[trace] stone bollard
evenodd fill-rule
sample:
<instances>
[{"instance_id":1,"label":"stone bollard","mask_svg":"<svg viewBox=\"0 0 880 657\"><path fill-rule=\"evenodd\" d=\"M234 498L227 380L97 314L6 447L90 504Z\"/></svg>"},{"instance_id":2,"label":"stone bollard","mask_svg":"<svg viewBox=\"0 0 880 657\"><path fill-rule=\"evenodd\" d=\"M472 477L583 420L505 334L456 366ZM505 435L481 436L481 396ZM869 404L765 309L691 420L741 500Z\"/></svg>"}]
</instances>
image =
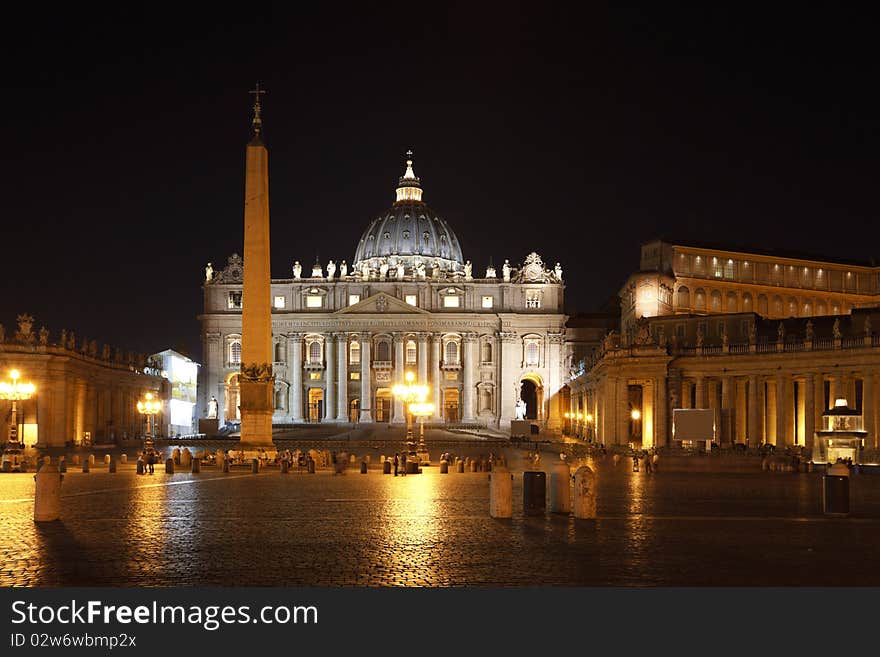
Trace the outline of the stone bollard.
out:
<instances>
[{"instance_id":1,"label":"stone bollard","mask_svg":"<svg viewBox=\"0 0 880 657\"><path fill-rule=\"evenodd\" d=\"M117 465L115 459L111 459L108 463L108 472L111 473L116 473L117 469Z\"/></svg>"},{"instance_id":2,"label":"stone bollard","mask_svg":"<svg viewBox=\"0 0 880 657\"><path fill-rule=\"evenodd\" d=\"M512 482L513 476L505 467L496 467L494 472L489 474L490 499L489 510L490 517L497 518L512 518Z\"/></svg>"},{"instance_id":3,"label":"stone bollard","mask_svg":"<svg viewBox=\"0 0 880 657\"><path fill-rule=\"evenodd\" d=\"M82 465L82 472L85 473L89 473L90 471L90 459L84 459Z\"/></svg>"},{"instance_id":4,"label":"stone bollard","mask_svg":"<svg viewBox=\"0 0 880 657\"><path fill-rule=\"evenodd\" d=\"M596 519L596 494L595 475L591 468L587 466L582 466L575 472L574 479L574 500L573 509L575 518L588 519Z\"/></svg>"},{"instance_id":5,"label":"stone bollard","mask_svg":"<svg viewBox=\"0 0 880 657\"><path fill-rule=\"evenodd\" d=\"M145 474L145 464L144 462L140 457L137 461L137 469L136 471L138 475L142 475Z\"/></svg>"},{"instance_id":6,"label":"stone bollard","mask_svg":"<svg viewBox=\"0 0 880 657\"><path fill-rule=\"evenodd\" d=\"M612 461L614 466L618 466L617 465L620 459L620 455L616 453L612 456Z\"/></svg>"},{"instance_id":7,"label":"stone bollard","mask_svg":"<svg viewBox=\"0 0 880 657\"><path fill-rule=\"evenodd\" d=\"M192 459L191 466L191 473L200 473L200 469L201 459L197 457Z\"/></svg>"},{"instance_id":8,"label":"stone bollard","mask_svg":"<svg viewBox=\"0 0 880 657\"><path fill-rule=\"evenodd\" d=\"M307 469L308 474L315 474L315 471L316 463L314 459L310 459L308 462Z\"/></svg>"},{"instance_id":9,"label":"stone bollard","mask_svg":"<svg viewBox=\"0 0 880 657\"><path fill-rule=\"evenodd\" d=\"M170 457L165 460L165 474L174 474L175 470L175 463L173 458ZM140 461L139 464L140 467Z\"/></svg>"},{"instance_id":10,"label":"stone bollard","mask_svg":"<svg viewBox=\"0 0 880 657\"><path fill-rule=\"evenodd\" d=\"M35 483L34 516L34 522L49 522L61 519L61 485L63 478L57 467L50 463L43 465L34 477Z\"/></svg>"},{"instance_id":11,"label":"stone bollard","mask_svg":"<svg viewBox=\"0 0 880 657\"><path fill-rule=\"evenodd\" d=\"M74 454L73 459L73 466L77 466L81 464L81 459L79 454Z\"/></svg>"},{"instance_id":12,"label":"stone bollard","mask_svg":"<svg viewBox=\"0 0 880 657\"><path fill-rule=\"evenodd\" d=\"M366 461L361 461L360 468L360 473L363 474L367 474L368 470Z\"/></svg>"},{"instance_id":13,"label":"stone bollard","mask_svg":"<svg viewBox=\"0 0 880 657\"><path fill-rule=\"evenodd\" d=\"M109 465L111 461L111 456L108 454L106 454L104 458L104 463L109 466Z\"/></svg>"},{"instance_id":14,"label":"stone bollard","mask_svg":"<svg viewBox=\"0 0 880 657\"><path fill-rule=\"evenodd\" d=\"M190 467L192 459L192 454L189 448L185 447L180 453L179 465L185 468Z\"/></svg>"},{"instance_id":15,"label":"stone bollard","mask_svg":"<svg viewBox=\"0 0 880 657\"><path fill-rule=\"evenodd\" d=\"M222 472L227 473L229 473L230 469L229 458L225 456L224 456L222 460Z\"/></svg>"},{"instance_id":16,"label":"stone bollard","mask_svg":"<svg viewBox=\"0 0 880 657\"><path fill-rule=\"evenodd\" d=\"M559 462L552 466L550 474L550 513L571 513L571 492L570 494L571 481L570 468L565 462Z\"/></svg>"},{"instance_id":17,"label":"stone bollard","mask_svg":"<svg viewBox=\"0 0 880 657\"><path fill-rule=\"evenodd\" d=\"M351 464L355 464L356 462L356 455L352 454L350 457L350 462Z\"/></svg>"},{"instance_id":18,"label":"stone bollard","mask_svg":"<svg viewBox=\"0 0 880 657\"><path fill-rule=\"evenodd\" d=\"M542 471L527 471L523 473L523 507L525 515L534 514L541 514L545 511L546 503L546 474Z\"/></svg>"},{"instance_id":19,"label":"stone bollard","mask_svg":"<svg viewBox=\"0 0 880 657\"><path fill-rule=\"evenodd\" d=\"M823 514L831 516L848 516L850 511L850 474L849 469L844 463L834 463L823 477Z\"/></svg>"},{"instance_id":20,"label":"stone bollard","mask_svg":"<svg viewBox=\"0 0 880 657\"><path fill-rule=\"evenodd\" d=\"M387 460L386 459L383 463L383 471L382 469L383 474L391 474L391 462Z\"/></svg>"},{"instance_id":21,"label":"stone bollard","mask_svg":"<svg viewBox=\"0 0 880 657\"><path fill-rule=\"evenodd\" d=\"M58 466L60 472L62 473L66 472L67 468L66 457L63 455L59 457Z\"/></svg>"},{"instance_id":22,"label":"stone bollard","mask_svg":"<svg viewBox=\"0 0 880 657\"><path fill-rule=\"evenodd\" d=\"M88 459L89 464L90 466L95 465L95 455L93 454L89 454Z\"/></svg>"},{"instance_id":23,"label":"stone bollard","mask_svg":"<svg viewBox=\"0 0 880 657\"><path fill-rule=\"evenodd\" d=\"M252 462L252 473L256 474L257 473L259 472L259 459L253 457Z\"/></svg>"},{"instance_id":24,"label":"stone bollard","mask_svg":"<svg viewBox=\"0 0 880 657\"><path fill-rule=\"evenodd\" d=\"M366 455L364 458L365 461L368 466L371 462L371 455Z\"/></svg>"},{"instance_id":25,"label":"stone bollard","mask_svg":"<svg viewBox=\"0 0 880 657\"><path fill-rule=\"evenodd\" d=\"M440 473L443 474L447 474L448 472L448 461L444 460L440 460Z\"/></svg>"},{"instance_id":26,"label":"stone bollard","mask_svg":"<svg viewBox=\"0 0 880 657\"><path fill-rule=\"evenodd\" d=\"M470 472L474 473L478 471L478 463L475 459L470 462Z\"/></svg>"},{"instance_id":27,"label":"stone bollard","mask_svg":"<svg viewBox=\"0 0 880 657\"><path fill-rule=\"evenodd\" d=\"M180 465L180 462L181 452L179 448L174 448L172 451L172 458L173 458L176 465Z\"/></svg>"},{"instance_id":28,"label":"stone bollard","mask_svg":"<svg viewBox=\"0 0 880 657\"><path fill-rule=\"evenodd\" d=\"M127 464L127 460L128 460L127 454L123 453L122 453L120 457L120 462L123 464Z\"/></svg>"},{"instance_id":29,"label":"stone bollard","mask_svg":"<svg viewBox=\"0 0 880 657\"><path fill-rule=\"evenodd\" d=\"M464 461L459 460L457 463L457 472L460 473L464 473Z\"/></svg>"}]
</instances>

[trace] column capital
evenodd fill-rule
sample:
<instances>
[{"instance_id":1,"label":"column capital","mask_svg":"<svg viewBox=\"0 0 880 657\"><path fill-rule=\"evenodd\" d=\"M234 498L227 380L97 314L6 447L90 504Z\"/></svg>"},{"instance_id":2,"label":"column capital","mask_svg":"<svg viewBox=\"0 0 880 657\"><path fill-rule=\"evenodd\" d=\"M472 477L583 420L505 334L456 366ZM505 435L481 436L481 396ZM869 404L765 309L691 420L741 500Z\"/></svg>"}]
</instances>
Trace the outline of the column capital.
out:
<instances>
[{"instance_id":1,"label":"column capital","mask_svg":"<svg viewBox=\"0 0 880 657\"><path fill-rule=\"evenodd\" d=\"M220 342L221 336L221 332L206 332L204 335L206 342L210 344L216 344Z\"/></svg>"},{"instance_id":2,"label":"column capital","mask_svg":"<svg viewBox=\"0 0 880 657\"><path fill-rule=\"evenodd\" d=\"M431 339L435 344L439 344L442 340L442 334L440 333L433 333L429 335L431 335Z\"/></svg>"},{"instance_id":3,"label":"column capital","mask_svg":"<svg viewBox=\"0 0 880 657\"><path fill-rule=\"evenodd\" d=\"M344 332L339 332L337 331L330 334L336 342L348 342L348 333Z\"/></svg>"},{"instance_id":4,"label":"column capital","mask_svg":"<svg viewBox=\"0 0 880 657\"><path fill-rule=\"evenodd\" d=\"M430 332L418 332L417 334L417 338L420 343L424 342L425 343L427 342L432 335Z\"/></svg>"},{"instance_id":5,"label":"column capital","mask_svg":"<svg viewBox=\"0 0 880 657\"><path fill-rule=\"evenodd\" d=\"M372 332L368 331L362 331L357 333L358 338L362 341L371 341L372 337Z\"/></svg>"},{"instance_id":6,"label":"column capital","mask_svg":"<svg viewBox=\"0 0 880 657\"><path fill-rule=\"evenodd\" d=\"M301 332L292 332L287 334L287 338L291 341L300 340L304 337L305 333Z\"/></svg>"},{"instance_id":7,"label":"column capital","mask_svg":"<svg viewBox=\"0 0 880 657\"><path fill-rule=\"evenodd\" d=\"M514 343L517 341L518 337L516 332L504 331L497 332L497 336L502 342L507 343Z\"/></svg>"},{"instance_id":8,"label":"column capital","mask_svg":"<svg viewBox=\"0 0 880 657\"><path fill-rule=\"evenodd\" d=\"M469 343L477 340L478 334L474 332L463 332L462 335L462 340Z\"/></svg>"}]
</instances>

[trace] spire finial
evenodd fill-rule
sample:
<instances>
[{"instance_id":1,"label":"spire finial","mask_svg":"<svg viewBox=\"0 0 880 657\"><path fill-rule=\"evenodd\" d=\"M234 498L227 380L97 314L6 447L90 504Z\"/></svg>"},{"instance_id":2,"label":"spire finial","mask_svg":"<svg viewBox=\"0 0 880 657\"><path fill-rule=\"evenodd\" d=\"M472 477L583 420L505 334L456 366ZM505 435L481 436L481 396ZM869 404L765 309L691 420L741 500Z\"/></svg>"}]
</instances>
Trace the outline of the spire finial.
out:
<instances>
[{"instance_id":1,"label":"spire finial","mask_svg":"<svg viewBox=\"0 0 880 657\"><path fill-rule=\"evenodd\" d=\"M421 201L422 190L420 188L420 183L419 179L415 174L412 167L412 157L413 153L411 149L406 150L406 167L404 175L399 179L399 183L396 194L396 201L408 200L413 201Z\"/></svg>"},{"instance_id":2,"label":"spire finial","mask_svg":"<svg viewBox=\"0 0 880 657\"><path fill-rule=\"evenodd\" d=\"M262 126L261 113L261 107L260 96L266 94L265 90L261 89L259 83L257 83L255 89L248 91L255 96L254 107L254 117L252 121L252 125L254 129L254 136L259 138Z\"/></svg>"}]
</instances>

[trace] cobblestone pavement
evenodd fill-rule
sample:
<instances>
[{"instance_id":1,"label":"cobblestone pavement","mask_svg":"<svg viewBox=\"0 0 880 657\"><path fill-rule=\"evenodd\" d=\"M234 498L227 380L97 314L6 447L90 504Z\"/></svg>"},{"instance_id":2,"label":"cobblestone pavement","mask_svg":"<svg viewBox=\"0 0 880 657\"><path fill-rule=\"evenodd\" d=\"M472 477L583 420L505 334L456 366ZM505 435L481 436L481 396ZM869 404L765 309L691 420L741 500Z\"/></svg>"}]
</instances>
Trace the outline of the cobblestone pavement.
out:
<instances>
[{"instance_id":1,"label":"cobblestone pavement","mask_svg":"<svg viewBox=\"0 0 880 657\"><path fill-rule=\"evenodd\" d=\"M665 470L634 473L628 461L589 461L597 473L598 520L586 521L555 514L523 516L522 462L514 459L514 518L503 521L488 516L489 483L487 473L440 473L436 465L408 477L383 476L375 458L366 476L353 467L341 476L324 469L312 475L267 468L256 475L244 468L225 474L207 466L200 474L165 474L161 465L153 476L137 476L131 462L112 474L99 464L89 475L71 467L64 479L61 522L33 523L34 473L0 473L0 586L413 586L442 587L509 586L725 586L880 585L880 475L852 476L851 518L825 518L821 512L821 474L792 473Z\"/></svg>"}]
</instances>

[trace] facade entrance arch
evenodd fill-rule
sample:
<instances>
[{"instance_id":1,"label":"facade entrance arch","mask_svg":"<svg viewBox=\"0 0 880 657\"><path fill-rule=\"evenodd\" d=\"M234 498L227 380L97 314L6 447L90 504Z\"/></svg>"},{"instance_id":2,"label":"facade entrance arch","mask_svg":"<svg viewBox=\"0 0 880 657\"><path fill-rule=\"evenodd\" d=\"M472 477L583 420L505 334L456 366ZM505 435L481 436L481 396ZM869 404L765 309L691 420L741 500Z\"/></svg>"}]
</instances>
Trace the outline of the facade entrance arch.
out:
<instances>
[{"instance_id":1,"label":"facade entrance arch","mask_svg":"<svg viewBox=\"0 0 880 657\"><path fill-rule=\"evenodd\" d=\"M544 407L544 387L543 382L537 374L531 373L523 376L520 381L520 395L526 405L526 411L525 415L526 419L542 421L544 418L543 405Z\"/></svg>"},{"instance_id":2,"label":"facade entrance arch","mask_svg":"<svg viewBox=\"0 0 880 657\"><path fill-rule=\"evenodd\" d=\"M444 390L443 402L444 416L446 423L454 423L459 421L460 413L460 399L459 390L456 388L448 388Z\"/></svg>"},{"instance_id":3,"label":"facade entrance arch","mask_svg":"<svg viewBox=\"0 0 880 657\"><path fill-rule=\"evenodd\" d=\"M225 389L224 419L227 421L240 421L240 398L239 375L236 371L226 376Z\"/></svg>"}]
</instances>

